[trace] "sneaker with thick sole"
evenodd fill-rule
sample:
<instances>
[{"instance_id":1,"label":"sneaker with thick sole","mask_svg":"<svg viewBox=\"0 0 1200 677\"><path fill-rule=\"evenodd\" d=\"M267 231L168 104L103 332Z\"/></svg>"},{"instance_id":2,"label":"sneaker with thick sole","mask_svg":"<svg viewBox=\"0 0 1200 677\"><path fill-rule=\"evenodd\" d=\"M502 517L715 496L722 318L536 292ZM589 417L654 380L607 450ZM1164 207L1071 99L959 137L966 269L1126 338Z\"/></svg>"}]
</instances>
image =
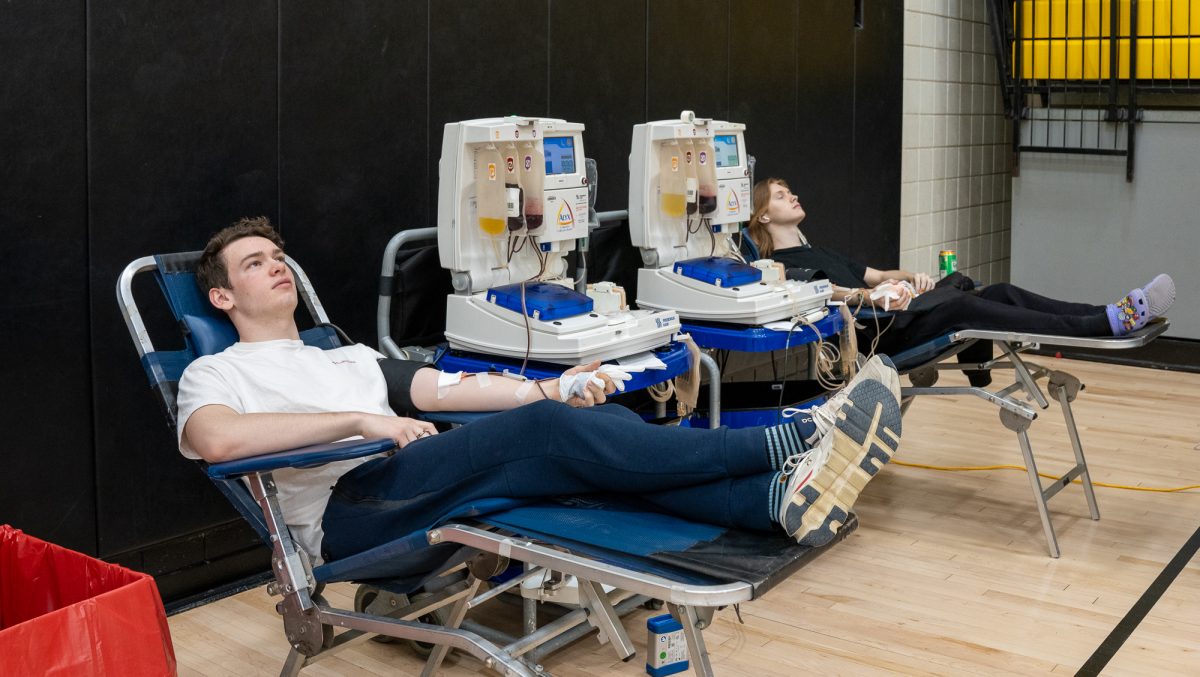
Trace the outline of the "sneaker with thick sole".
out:
<instances>
[{"instance_id":1,"label":"sneaker with thick sole","mask_svg":"<svg viewBox=\"0 0 1200 677\"><path fill-rule=\"evenodd\" d=\"M901 399L900 380L896 369L890 358L884 355L875 355L863 364L853 379L821 405L805 408L786 408L781 413L784 418L792 418L799 414L805 414L810 417L815 429L804 441L810 445L815 445L834 428L837 420L837 413L841 408L850 392L860 383L871 381L877 381L885 386L897 401Z\"/></svg>"},{"instance_id":2,"label":"sneaker with thick sole","mask_svg":"<svg viewBox=\"0 0 1200 677\"><path fill-rule=\"evenodd\" d=\"M876 380L863 380L850 389L837 412L834 430L822 437L817 447L807 453L794 457L783 467L788 479L778 521L786 532L801 544L815 547L830 542L848 518L850 509L864 487L893 456L900 442L901 422L899 403L888 386Z\"/></svg>"}]
</instances>

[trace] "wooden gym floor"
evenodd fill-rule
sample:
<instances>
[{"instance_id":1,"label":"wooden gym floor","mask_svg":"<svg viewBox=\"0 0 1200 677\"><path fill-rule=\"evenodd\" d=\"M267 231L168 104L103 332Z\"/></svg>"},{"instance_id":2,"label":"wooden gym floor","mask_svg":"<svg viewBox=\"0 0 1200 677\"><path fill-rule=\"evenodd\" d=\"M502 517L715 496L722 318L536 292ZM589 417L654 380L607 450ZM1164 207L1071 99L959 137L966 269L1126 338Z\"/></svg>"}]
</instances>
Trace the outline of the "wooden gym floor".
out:
<instances>
[{"instance_id":1,"label":"wooden gym floor","mask_svg":"<svg viewBox=\"0 0 1200 677\"><path fill-rule=\"evenodd\" d=\"M717 675L948 674L1076 673L1200 525L1200 492L1154 493L1096 487L1102 520L1091 521L1079 486L1067 488L1049 503L1063 556L1049 558L1026 474L1014 471L945 472L891 465L870 484L855 505L862 526L843 543L757 601L742 606L740 625L731 608L719 612L705 635ZM1073 406L1094 481L1145 487L1173 487L1200 483L1200 375L1037 357L1077 376L1087 385ZM181 675L277 675L288 649L270 597L260 588L171 617L170 624ZM995 407L975 398L922 398L906 414L898 461L948 466L1022 465L1015 436L1000 424ZM1110 675L1200 674L1200 559L1189 562L1103 670ZM542 661L554 675L643 675L646 611L637 611L624 621L640 653L625 664L591 635ZM422 662L401 646L364 642L302 671L306 675L416 675ZM1040 471L1057 474L1068 468L1072 453L1058 406L1052 403L1030 429ZM478 674L482 665L469 657L452 656L444 666L443 675ZM332 603L350 609L354 588L340 583L325 592ZM942 384L966 382L959 373L943 373ZM493 612L512 613L516 608L502 605Z\"/></svg>"}]
</instances>

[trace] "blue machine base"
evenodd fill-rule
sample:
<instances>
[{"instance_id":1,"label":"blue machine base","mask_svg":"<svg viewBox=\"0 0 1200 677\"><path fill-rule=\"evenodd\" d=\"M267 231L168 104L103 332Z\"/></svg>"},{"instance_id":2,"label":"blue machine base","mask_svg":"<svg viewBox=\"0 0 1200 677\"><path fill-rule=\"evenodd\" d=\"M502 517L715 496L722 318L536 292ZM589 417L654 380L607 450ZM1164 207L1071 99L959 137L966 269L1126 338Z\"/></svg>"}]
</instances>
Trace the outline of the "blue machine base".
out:
<instances>
[{"instance_id":1,"label":"blue machine base","mask_svg":"<svg viewBox=\"0 0 1200 677\"><path fill-rule=\"evenodd\" d=\"M800 415L786 420L782 415L782 410L789 407L808 408L824 404L829 396L816 381L791 381L784 383L754 382L734 382L722 384L721 389L722 400L730 406L721 406L720 423L723 427L744 428L759 426L772 426L791 421L795 422L806 436L812 432L811 418ZM701 387L697 410L689 417L680 422L681 427L707 429L710 424L707 389L707 385ZM778 388L782 388L782 402Z\"/></svg>"},{"instance_id":2,"label":"blue machine base","mask_svg":"<svg viewBox=\"0 0 1200 677\"><path fill-rule=\"evenodd\" d=\"M626 383L626 392L635 391L671 379L689 369L689 353L685 344L678 342L673 342L664 347L652 350L653 354L667 365L665 369L643 371L631 374L633 378ZM446 351L434 362L439 369L450 372L463 371L470 373L487 372L519 372L522 360L517 359L458 351ZM530 361L526 367L524 375L532 379L559 377L567 367L558 364Z\"/></svg>"},{"instance_id":3,"label":"blue machine base","mask_svg":"<svg viewBox=\"0 0 1200 677\"><path fill-rule=\"evenodd\" d=\"M689 320L681 325L681 331L691 335L699 347L709 349L724 349L742 352L767 352L816 342L818 337L811 329L801 324L791 332L772 330L762 327L693 321ZM838 334L843 330L843 324L840 314L831 311L827 316L813 324L822 339Z\"/></svg>"},{"instance_id":4,"label":"blue machine base","mask_svg":"<svg viewBox=\"0 0 1200 677\"><path fill-rule=\"evenodd\" d=\"M525 313L531 317L547 322L592 312L594 305L593 299L585 295L559 284L540 282L536 283L519 283L490 288L487 293L487 300L517 313L522 313L522 286L524 286L524 299Z\"/></svg>"},{"instance_id":5,"label":"blue machine base","mask_svg":"<svg viewBox=\"0 0 1200 677\"><path fill-rule=\"evenodd\" d=\"M689 278L695 279L725 288L757 283L762 280L762 271L754 267L725 257L705 257L675 262L673 267L674 272Z\"/></svg>"}]
</instances>

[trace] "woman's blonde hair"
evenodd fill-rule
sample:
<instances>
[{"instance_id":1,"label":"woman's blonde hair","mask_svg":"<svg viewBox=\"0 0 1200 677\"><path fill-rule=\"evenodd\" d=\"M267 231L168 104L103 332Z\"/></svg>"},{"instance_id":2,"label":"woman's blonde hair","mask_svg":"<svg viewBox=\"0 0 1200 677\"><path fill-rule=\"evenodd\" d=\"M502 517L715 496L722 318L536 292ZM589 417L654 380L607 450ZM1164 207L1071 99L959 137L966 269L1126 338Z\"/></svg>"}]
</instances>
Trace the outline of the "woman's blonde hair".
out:
<instances>
[{"instance_id":1,"label":"woman's blonde hair","mask_svg":"<svg viewBox=\"0 0 1200 677\"><path fill-rule=\"evenodd\" d=\"M753 202L754 208L749 223L747 233L758 250L760 258L770 258L774 251L774 244L766 224L761 222L760 217L767 212L771 198L771 190L772 184L777 184L790 191L790 187L784 180L772 177L760 181L755 184L753 191Z\"/></svg>"}]
</instances>

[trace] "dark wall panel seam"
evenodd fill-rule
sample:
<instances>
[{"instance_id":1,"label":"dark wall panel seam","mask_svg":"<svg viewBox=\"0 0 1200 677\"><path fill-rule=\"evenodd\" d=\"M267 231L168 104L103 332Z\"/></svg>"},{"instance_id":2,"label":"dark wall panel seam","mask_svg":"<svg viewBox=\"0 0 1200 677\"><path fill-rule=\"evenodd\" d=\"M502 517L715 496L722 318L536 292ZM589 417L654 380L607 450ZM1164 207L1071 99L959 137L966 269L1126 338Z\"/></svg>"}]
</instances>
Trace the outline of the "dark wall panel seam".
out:
<instances>
[{"instance_id":1,"label":"dark wall panel seam","mask_svg":"<svg viewBox=\"0 0 1200 677\"><path fill-rule=\"evenodd\" d=\"M800 59L799 55L800 47L800 6L798 1L794 5L793 40L794 47L793 54L793 133L794 137L799 135L800 85Z\"/></svg>"},{"instance_id":2,"label":"dark wall panel seam","mask_svg":"<svg viewBox=\"0 0 1200 677\"><path fill-rule=\"evenodd\" d=\"M651 31L651 21L650 4L651 0L646 0L645 7L645 48L644 87L643 110L642 121L649 121L650 89L650 69L651 49L650 45Z\"/></svg>"},{"instance_id":3,"label":"dark wall panel seam","mask_svg":"<svg viewBox=\"0 0 1200 677\"><path fill-rule=\"evenodd\" d=\"M276 208L278 222L276 226L282 234L284 230L285 216L283 211L284 203L282 194L283 180L283 169L282 157L283 153L282 124L283 44L283 15L282 2L276 1L276 17L277 21L276 30L276 55L277 59L276 68L276 95L275 99L276 111Z\"/></svg>"},{"instance_id":4,"label":"dark wall panel seam","mask_svg":"<svg viewBox=\"0 0 1200 677\"><path fill-rule=\"evenodd\" d=\"M731 90L732 72L732 50L733 32L730 27L732 24L732 4L733 0L728 0L726 7L726 29L725 94L725 109L723 112L723 118L728 121L732 114L732 94Z\"/></svg>"},{"instance_id":5,"label":"dark wall panel seam","mask_svg":"<svg viewBox=\"0 0 1200 677\"><path fill-rule=\"evenodd\" d=\"M424 195L430 195L435 178L439 179L440 167L436 167L432 172L428 170L433 160L433 146L435 137L440 142L442 135L439 130L433 130L430 126L432 122L432 111L431 107L432 95L432 0L426 0L426 65L425 84L426 118L425 125L427 130L426 139L426 176L424 190ZM426 227L431 224L438 226L436 202L432 207L427 203L425 208L424 223L419 227Z\"/></svg>"},{"instance_id":6,"label":"dark wall panel seam","mask_svg":"<svg viewBox=\"0 0 1200 677\"><path fill-rule=\"evenodd\" d=\"M850 176L850 188L849 193L852 197L857 192L857 171L859 160L857 153L857 119L858 115L857 86L859 77L858 66L858 52L861 31L854 27L852 31L852 44L851 57L852 61L850 91L851 103L850 112L851 116L850 125L850 155L852 162ZM854 220L854 226L858 226L856 214Z\"/></svg>"},{"instance_id":7,"label":"dark wall panel seam","mask_svg":"<svg viewBox=\"0 0 1200 677\"><path fill-rule=\"evenodd\" d=\"M84 0L84 48L83 52L85 112L84 121L84 194L85 203L84 226L85 231L84 258L92 269L91 235L92 227L91 163L92 157L91 112L91 0ZM101 490L99 468L99 423L95 406L96 390L94 379L96 354L92 346L92 327L96 320L91 301L91 276L86 274L84 294L88 301L85 334L89 355L89 367L91 371L87 380L92 384L90 391L88 420L92 420L93 492L92 504L93 522L93 534L92 553L99 553L100 519L99 498Z\"/></svg>"}]
</instances>

